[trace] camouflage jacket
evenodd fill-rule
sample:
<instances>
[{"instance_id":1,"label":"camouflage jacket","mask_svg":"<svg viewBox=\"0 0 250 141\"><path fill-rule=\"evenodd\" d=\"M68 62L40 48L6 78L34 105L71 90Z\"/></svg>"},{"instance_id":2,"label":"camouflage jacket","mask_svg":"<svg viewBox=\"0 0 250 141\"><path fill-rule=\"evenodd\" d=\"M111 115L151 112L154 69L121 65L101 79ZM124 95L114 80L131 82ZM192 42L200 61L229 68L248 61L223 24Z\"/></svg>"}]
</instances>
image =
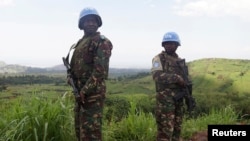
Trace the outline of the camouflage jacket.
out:
<instances>
[{"instance_id":1,"label":"camouflage jacket","mask_svg":"<svg viewBox=\"0 0 250 141\"><path fill-rule=\"evenodd\" d=\"M152 67L151 69L152 75L156 85L156 91L162 91L167 88L180 88L177 83L178 79L178 77L180 77L184 78L182 70L178 64L176 63L182 59L180 58L179 58L177 54L172 55L168 55L165 51L162 51L161 53L155 56L152 60ZM180 66L182 67L186 67L187 70L187 66ZM183 65L182 63L181 65Z\"/></svg>"},{"instance_id":2,"label":"camouflage jacket","mask_svg":"<svg viewBox=\"0 0 250 141\"><path fill-rule=\"evenodd\" d=\"M113 47L111 41L102 35L98 32L96 34L90 37L86 37L84 36L76 43L74 47L75 49L71 59L71 63L70 63L73 76L78 82L76 83L81 83L81 90L85 92L83 93L88 93L92 91L96 87L98 87L96 85L108 78L109 66L109 61L111 56L111 52Z\"/></svg>"}]
</instances>

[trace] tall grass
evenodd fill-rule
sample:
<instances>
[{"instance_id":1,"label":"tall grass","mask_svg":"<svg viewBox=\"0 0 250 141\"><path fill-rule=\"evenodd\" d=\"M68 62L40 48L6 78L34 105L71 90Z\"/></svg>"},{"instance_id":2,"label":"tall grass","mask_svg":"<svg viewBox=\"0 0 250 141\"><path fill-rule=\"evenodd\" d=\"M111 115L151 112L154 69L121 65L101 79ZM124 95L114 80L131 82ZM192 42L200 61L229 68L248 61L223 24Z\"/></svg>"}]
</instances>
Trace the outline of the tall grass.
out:
<instances>
[{"instance_id":1,"label":"tall grass","mask_svg":"<svg viewBox=\"0 0 250 141\"><path fill-rule=\"evenodd\" d=\"M29 141L69 141L74 139L72 110L72 103L69 98L66 98L66 93L64 96L57 99L50 99L34 96L30 98L21 98L16 100L13 104L4 114L1 120L0 129L0 140L3 141L22 141L20 140Z\"/></svg>"},{"instance_id":2,"label":"tall grass","mask_svg":"<svg viewBox=\"0 0 250 141\"><path fill-rule=\"evenodd\" d=\"M64 96L57 99L50 99L34 96L29 99L25 98L18 99L11 107L4 112L4 115L0 115L0 141L71 141L76 140L74 132L73 106L72 96L65 94ZM104 141L150 141L155 140L156 134L156 122L153 114L144 112L136 106L136 99L130 101L130 108L126 117L119 121L103 121L103 137ZM238 113L230 106L223 108L211 109L209 114L200 116L200 117L193 119L184 118L182 130L182 137L186 139L190 138L193 133L207 129L207 125L212 124L232 124L237 122Z\"/></svg>"},{"instance_id":3,"label":"tall grass","mask_svg":"<svg viewBox=\"0 0 250 141\"><path fill-rule=\"evenodd\" d=\"M150 141L155 140L156 130L156 126L154 118L155 117L151 114L146 114L139 109L136 108L136 103L132 102L131 101L131 105L130 110L128 116L119 122L115 123L112 123L111 126L107 126L110 128L109 131L109 136L105 138L105 141Z\"/></svg>"},{"instance_id":4,"label":"tall grass","mask_svg":"<svg viewBox=\"0 0 250 141\"><path fill-rule=\"evenodd\" d=\"M236 110L230 105L227 106L223 108L211 108L209 114L200 116L200 117L193 119L189 119L186 117L185 117L183 125L182 137L184 138L188 138L192 136L192 134L199 131L203 131L207 130L208 126L208 125L215 124L234 124L237 122L239 113L236 113Z\"/></svg>"}]
</instances>

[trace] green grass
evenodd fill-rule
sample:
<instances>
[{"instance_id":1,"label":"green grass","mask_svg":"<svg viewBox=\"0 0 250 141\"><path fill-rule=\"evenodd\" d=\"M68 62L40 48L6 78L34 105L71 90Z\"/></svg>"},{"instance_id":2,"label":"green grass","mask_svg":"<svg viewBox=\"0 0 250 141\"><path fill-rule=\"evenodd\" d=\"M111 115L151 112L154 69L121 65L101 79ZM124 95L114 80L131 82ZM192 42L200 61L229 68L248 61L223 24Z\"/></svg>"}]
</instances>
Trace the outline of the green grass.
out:
<instances>
[{"instance_id":1,"label":"green grass","mask_svg":"<svg viewBox=\"0 0 250 141\"><path fill-rule=\"evenodd\" d=\"M41 85L36 84L34 85L22 85L8 86L8 89L0 92L0 112L4 114L0 114L0 141L12 140L39 141L59 140L64 141L70 141L75 138L73 123L73 99L70 86L46 84ZM250 90L250 61L246 60L212 59L203 59L188 63L190 67L190 73L192 77L194 85L193 94L197 101L197 107L198 117L190 119L184 118L182 137L186 139L190 137L193 133L207 129L207 125L212 124L231 124L243 121L249 124L249 117L250 110L249 106ZM107 81L107 97L115 96L124 97L130 102L131 106L127 116L118 121L114 121L108 122L104 120L103 131L105 141L116 140L146 140L154 140L156 132L156 126L154 117L151 112L155 101L154 97L155 91L152 76L150 75L136 79L124 79L121 81ZM247 119L238 118L243 114ZM116 116L115 111L112 116ZM64 95L66 91L68 94Z\"/></svg>"},{"instance_id":2,"label":"green grass","mask_svg":"<svg viewBox=\"0 0 250 141\"><path fill-rule=\"evenodd\" d=\"M0 125L0 140L6 141L9 140L41 141L54 140L68 141L74 138L73 126L72 109L73 109L72 104L72 100L65 95L63 97L56 99L51 99L43 97L38 97L34 95L29 98L17 98L8 109L9 110L4 111L4 115L0 117L1 118Z\"/></svg>"},{"instance_id":3,"label":"green grass","mask_svg":"<svg viewBox=\"0 0 250 141\"><path fill-rule=\"evenodd\" d=\"M110 94L131 94L140 93L149 94L153 94L155 93L155 89L154 83L152 79L152 75L151 77L150 75L145 77L137 79L126 79L122 81L108 81L107 84L107 93Z\"/></svg>"},{"instance_id":4,"label":"green grass","mask_svg":"<svg viewBox=\"0 0 250 141\"><path fill-rule=\"evenodd\" d=\"M105 137L105 140L110 141L110 140L123 141L133 140L140 141L151 141L155 139L156 131L156 126L154 118L155 117L151 114L147 114L143 112L136 108L136 103L131 102L131 107L128 116L119 122L114 123L114 122L109 125L108 127L109 127L108 131L106 131L104 130L105 134L106 132L110 133L106 135L109 135ZM106 128L104 127L107 127L107 125L103 127L105 128L103 129L108 129Z\"/></svg>"},{"instance_id":5,"label":"green grass","mask_svg":"<svg viewBox=\"0 0 250 141\"><path fill-rule=\"evenodd\" d=\"M61 98L62 94L56 94L55 89L50 85L35 85L31 86L19 87L21 86L8 87L11 92L19 89L19 92L22 93L19 97L11 100L6 104L7 106L1 109L4 115L0 117L2 119L0 123L0 136L1 136L0 140L41 140L64 140L66 141L76 137L74 135L73 123L72 106L73 106L72 95L67 94L62 97ZM114 122L102 127L109 130L104 130L104 140L106 137L107 141L115 135L110 133L119 133L115 130L120 130L117 126L126 126L127 122L131 122L128 128L132 129L138 125L133 124L131 121L135 121L135 119L142 119L140 125L148 126L148 122L154 123L154 120L147 120L149 119L153 119L152 114L146 114L140 111L139 115L133 115L134 113L131 109L128 118L123 119L119 124ZM143 94L127 94L125 95L120 95L120 97L124 97L129 101L133 101L135 102L140 99L147 99L147 95ZM144 137L139 137L142 135L142 131L140 131L140 135L135 135L128 138L136 137L141 139L146 138L146 134ZM47 91L48 87L52 89L52 91ZM152 128L149 128L149 134L154 134L150 132ZM136 130L144 130L144 126L142 129L138 128ZM25 95L24 92L31 92ZM59 124L61 128L57 128ZM114 125L113 127L109 125ZM132 125L134 127L129 127ZM106 121L103 123L107 123Z\"/></svg>"},{"instance_id":6,"label":"green grass","mask_svg":"<svg viewBox=\"0 0 250 141\"><path fill-rule=\"evenodd\" d=\"M66 94L62 97L58 97L57 99L48 99L35 96L35 95L29 98L21 98L15 99L10 107L4 111L4 115L0 115L0 140L14 140L37 141L51 141L53 140L70 141L75 138L73 120L73 99L71 94ZM129 114L120 121L116 122L114 121L108 122L104 119L103 130L104 141L116 140L117 141L133 140L140 141L150 141L155 139L156 133L156 125L154 115L151 113L144 113L141 109L136 107L137 101L146 95L137 94L135 95L127 95L126 97L131 100ZM218 109L211 109L209 113L200 116L194 119L184 118L182 137L186 139L190 137L195 132L207 129L207 125L212 124L231 124L239 122L238 113L230 106Z\"/></svg>"},{"instance_id":7,"label":"green grass","mask_svg":"<svg viewBox=\"0 0 250 141\"><path fill-rule=\"evenodd\" d=\"M223 93L237 93L241 95L246 94L246 93L250 95L250 86L250 73L250 60L225 59L200 59L202 60L197 60L189 63L190 69L190 74L192 77L194 85L194 90L199 92L206 93L212 93L216 92Z\"/></svg>"},{"instance_id":8,"label":"green grass","mask_svg":"<svg viewBox=\"0 0 250 141\"><path fill-rule=\"evenodd\" d=\"M227 124L236 124L238 121L238 115L239 115L232 106L228 105L227 107L219 109L216 109L212 108L209 113L208 115L202 115L197 118L193 119L189 119L189 118L184 119L182 135L183 138L190 138L191 135L195 133L201 131L206 131L208 127L208 125L217 124L222 124L220 125Z\"/></svg>"}]
</instances>

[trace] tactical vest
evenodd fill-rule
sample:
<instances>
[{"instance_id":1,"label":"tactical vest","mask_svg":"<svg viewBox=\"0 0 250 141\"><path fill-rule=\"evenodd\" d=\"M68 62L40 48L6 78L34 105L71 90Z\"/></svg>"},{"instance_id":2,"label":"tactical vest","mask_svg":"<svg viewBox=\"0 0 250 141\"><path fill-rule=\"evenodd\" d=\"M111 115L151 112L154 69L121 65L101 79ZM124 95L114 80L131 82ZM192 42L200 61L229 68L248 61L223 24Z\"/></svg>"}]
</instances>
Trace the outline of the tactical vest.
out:
<instances>
[{"instance_id":1,"label":"tactical vest","mask_svg":"<svg viewBox=\"0 0 250 141\"><path fill-rule=\"evenodd\" d=\"M180 64L179 62L180 62L184 59L179 58L178 56L176 57L171 56L166 53L167 52L163 52L158 55L160 59L162 67L164 73L171 74L175 74L179 75L183 77L183 73L181 68L179 67L184 67L188 68L187 67L184 62ZM164 83L156 82L156 91L159 91L157 92L164 90L165 88L176 89L180 89L180 86L175 83L177 82L171 82L171 81L168 83Z\"/></svg>"},{"instance_id":2,"label":"tactical vest","mask_svg":"<svg viewBox=\"0 0 250 141\"><path fill-rule=\"evenodd\" d=\"M98 46L105 40L105 37L103 35L99 35L93 37L80 39L74 47L74 53L72 57L70 65L71 65L72 71L74 77L82 80L83 81L88 79L91 74L93 70L94 60L94 56L96 56ZM105 77L107 77L106 75Z\"/></svg>"},{"instance_id":3,"label":"tactical vest","mask_svg":"<svg viewBox=\"0 0 250 141\"><path fill-rule=\"evenodd\" d=\"M159 56L162 64L163 70L163 71L167 73L172 74L174 73L182 76L183 74L180 68L181 67L177 64L178 60L180 62L182 59L178 57L173 57L164 52L160 53ZM182 68L183 67L187 67L183 65L185 64L183 63L184 64L180 64Z\"/></svg>"}]
</instances>

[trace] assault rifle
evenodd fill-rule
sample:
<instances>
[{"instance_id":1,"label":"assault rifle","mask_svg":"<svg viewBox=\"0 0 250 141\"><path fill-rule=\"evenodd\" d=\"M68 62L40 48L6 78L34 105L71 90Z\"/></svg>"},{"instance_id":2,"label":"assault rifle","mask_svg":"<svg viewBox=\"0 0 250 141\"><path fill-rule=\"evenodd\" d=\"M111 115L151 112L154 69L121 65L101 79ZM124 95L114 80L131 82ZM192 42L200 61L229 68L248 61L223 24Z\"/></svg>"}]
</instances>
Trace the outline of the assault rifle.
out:
<instances>
[{"instance_id":1,"label":"assault rifle","mask_svg":"<svg viewBox=\"0 0 250 141\"><path fill-rule=\"evenodd\" d=\"M188 78L188 71L185 63L185 59L181 59L183 60L177 61L177 64L181 70L183 75L182 75L184 80L186 84L182 92L178 93L174 98L177 102L180 98L183 98L184 97L186 105L187 105L187 109L189 113L193 111L196 106L195 98L192 97L192 84L190 80Z\"/></svg>"},{"instance_id":2,"label":"assault rifle","mask_svg":"<svg viewBox=\"0 0 250 141\"><path fill-rule=\"evenodd\" d=\"M80 98L79 92L75 85L71 72L71 69L68 59L67 59L64 57L62 58L65 68L66 66L67 72L68 83L72 86L73 90L73 94L74 94L76 100L79 100Z\"/></svg>"},{"instance_id":3,"label":"assault rifle","mask_svg":"<svg viewBox=\"0 0 250 141\"><path fill-rule=\"evenodd\" d=\"M81 98L78 90L75 85L74 80L72 76L71 69L68 59L69 57L69 53L68 55L65 59L65 57L62 58L65 68L66 66L67 72L67 77L69 85L71 85L73 89L73 94L74 94L77 105L77 109L76 110L78 111L75 116L75 123L80 123L80 125L75 125L76 137L77 135L78 140L80 140L80 128L81 124L80 120L81 118L81 114L79 112L81 108L83 108L82 104L83 106L83 104L81 100Z\"/></svg>"}]
</instances>

